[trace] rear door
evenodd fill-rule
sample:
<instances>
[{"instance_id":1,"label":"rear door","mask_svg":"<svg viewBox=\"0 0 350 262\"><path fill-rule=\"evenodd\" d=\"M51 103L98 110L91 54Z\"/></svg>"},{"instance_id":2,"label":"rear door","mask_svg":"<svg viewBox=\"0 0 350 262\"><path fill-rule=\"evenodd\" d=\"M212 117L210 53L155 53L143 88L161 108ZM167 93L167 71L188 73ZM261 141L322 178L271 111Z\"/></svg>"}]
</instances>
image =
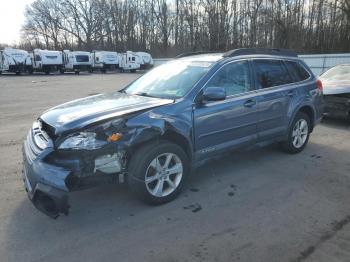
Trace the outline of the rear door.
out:
<instances>
[{"instance_id":1,"label":"rear door","mask_svg":"<svg viewBox=\"0 0 350 262\"><path fill-rule=\"evenodd\" d=\"M288 119L287 115L289 106L292 100L296 95L297 90L292 83L293 81L282 60L274 59L254 59L252 62L255 73L257 88L257 99L259 106L258 120L257 124L258 134L258 141L260 142L276 138L285 134L288 126Z\"/></svg>"},{"instance_id":2,"label":"rear door","mask_svg":"<svg viewBox=\"0 0 350 262\"><path fill-rule=\"evenodd\" d=\"M221 87L225 89L227 96L225 100L203 102L195 106L194 112L195 146L198 159L202 159L230 148L235 148L244 145L252 144L256 142L257 134L257 123L258 117L257 104L255 97L254 84L252 80L251 69L249 62L244 60L228 63L218 70L208 82L203 89L210 87Z\"/></svg>"}]
</instances>

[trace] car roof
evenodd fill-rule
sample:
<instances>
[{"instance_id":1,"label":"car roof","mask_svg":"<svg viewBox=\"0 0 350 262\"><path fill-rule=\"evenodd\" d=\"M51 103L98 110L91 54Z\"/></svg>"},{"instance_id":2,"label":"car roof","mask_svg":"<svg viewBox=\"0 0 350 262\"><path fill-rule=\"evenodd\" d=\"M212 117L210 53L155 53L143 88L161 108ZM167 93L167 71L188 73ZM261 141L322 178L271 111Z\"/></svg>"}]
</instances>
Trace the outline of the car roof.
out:
<instances>
[{"instance_id":1,"label":"car roof","mask_svg":"<svg viewBox=\"0 0 350 262\"><path fill-rule=\"evenodd\" d=\"M184 61L191 61L216 62L220 60L226 60L246 58L266 58L295 60L299 60L299 59L296 53L292 51L287 49L269 48L242 48L238 49L234 49L224 53L220 53L202 52L203 51L184 53L179 55L175 58Z\"/></svg>"}]
</instances>

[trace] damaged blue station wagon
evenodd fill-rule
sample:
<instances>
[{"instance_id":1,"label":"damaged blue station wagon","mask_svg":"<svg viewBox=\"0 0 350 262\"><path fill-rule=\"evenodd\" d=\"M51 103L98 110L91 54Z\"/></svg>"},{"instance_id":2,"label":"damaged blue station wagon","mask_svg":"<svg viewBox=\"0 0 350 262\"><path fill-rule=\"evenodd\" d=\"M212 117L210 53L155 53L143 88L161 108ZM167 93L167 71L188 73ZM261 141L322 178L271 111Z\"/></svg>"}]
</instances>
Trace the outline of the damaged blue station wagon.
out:
<instances>
[{"instance_id":1,"label":"damaged blue station wagon","mask_svg":"<svg viewBox=\"0 0 350 262\"><path fill-rule=\"evenodd\" d=\"M63 104L46 111L35 121L24 142L23 151L24 159L23 180L30 199L38 209L55 218L61 213L69 214L68 192L80 189L98 182L126 181L133 192L143 200L149 203L158 204L172 200L178 195L192 167L223 152L240 148L279 142L284 150L294 154L303 150L316 123L320 121L323 109L322 84L294 52L278 49L236 49L223 54L199 54L178 58L156 68L142 76L119 92L92 96Z\"/></svg>"}]
</instances>

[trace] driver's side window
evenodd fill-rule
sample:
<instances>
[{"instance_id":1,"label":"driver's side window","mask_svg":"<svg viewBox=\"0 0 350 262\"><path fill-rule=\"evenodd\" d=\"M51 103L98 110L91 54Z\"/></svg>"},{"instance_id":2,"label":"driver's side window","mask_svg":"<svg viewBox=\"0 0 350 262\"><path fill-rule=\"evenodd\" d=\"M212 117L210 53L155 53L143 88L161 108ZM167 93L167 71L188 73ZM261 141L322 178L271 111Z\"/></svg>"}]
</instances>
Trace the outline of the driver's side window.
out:
<instances>
[{"instance_id":1,"label":"driver's side window","mask_svg":"<svg viewBox=\"0 0 350 262\"><path fill-rule=\"evenodd\" d=\"M207 83L206 88L211 87L220 87L225 89L227 96L237 95L242 93L247 92L252 90L252 86L250 82L250 73L248 61L239 61L233 62L228 64L224 66L216 72L212 79Z\"/></svg>"}]
</instances>

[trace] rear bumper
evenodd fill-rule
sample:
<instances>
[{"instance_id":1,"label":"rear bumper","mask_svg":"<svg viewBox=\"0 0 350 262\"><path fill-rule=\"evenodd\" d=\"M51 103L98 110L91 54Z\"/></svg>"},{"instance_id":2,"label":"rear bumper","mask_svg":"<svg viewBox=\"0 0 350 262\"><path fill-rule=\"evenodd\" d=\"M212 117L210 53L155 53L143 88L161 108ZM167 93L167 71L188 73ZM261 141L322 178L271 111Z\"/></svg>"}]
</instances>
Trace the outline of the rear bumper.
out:
<instances>
[{"instance_id":1,"label":"rear bumper","mask_svg":"<svg viewBox=\"0 0 350 262\"><path fill-rule=\"evenodd\" d=\"M68 189L65 183L65 179L69 176L71 172L63 168L45 163L40 159L36 159L32 161L28 159L23 148L23 170L22 175L24 186L29 198L36 208L53 218L57 218L61 213L67 215L69 211L68 196Z\"/></svg>"}]
</instances>

